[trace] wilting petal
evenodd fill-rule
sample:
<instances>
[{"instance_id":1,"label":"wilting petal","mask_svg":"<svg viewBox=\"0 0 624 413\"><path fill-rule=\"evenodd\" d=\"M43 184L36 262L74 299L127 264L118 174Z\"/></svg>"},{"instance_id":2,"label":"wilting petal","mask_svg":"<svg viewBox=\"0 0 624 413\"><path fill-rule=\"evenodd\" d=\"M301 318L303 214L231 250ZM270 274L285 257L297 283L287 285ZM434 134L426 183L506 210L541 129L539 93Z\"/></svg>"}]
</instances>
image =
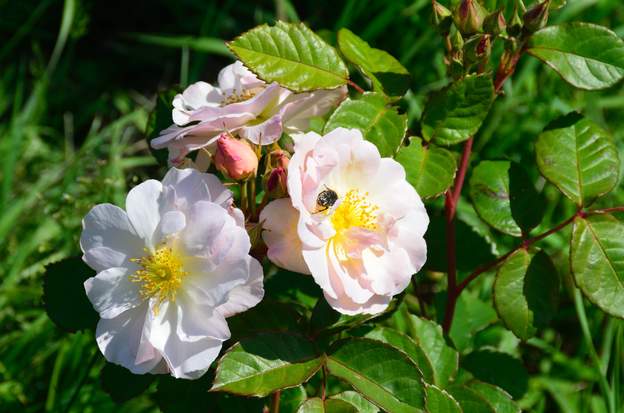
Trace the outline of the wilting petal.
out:
<instances>
[{"instance_id":1,"label":"wilting petal","mask_svg":"<svg viewBox=\"0 0 624 413\"><path fill-rule=\"evenodd\" d=\"M336 89L328 90L318 90L311 92L290 95L287 100L285 100L283 104L288 107L284 114L284 124L285 128L289 133L300 132L309 128L309 122L312 117L321 116L325 115L328 111L337 106L347 95L347 88L343 86Z\"/></svg>"}]
</instances>

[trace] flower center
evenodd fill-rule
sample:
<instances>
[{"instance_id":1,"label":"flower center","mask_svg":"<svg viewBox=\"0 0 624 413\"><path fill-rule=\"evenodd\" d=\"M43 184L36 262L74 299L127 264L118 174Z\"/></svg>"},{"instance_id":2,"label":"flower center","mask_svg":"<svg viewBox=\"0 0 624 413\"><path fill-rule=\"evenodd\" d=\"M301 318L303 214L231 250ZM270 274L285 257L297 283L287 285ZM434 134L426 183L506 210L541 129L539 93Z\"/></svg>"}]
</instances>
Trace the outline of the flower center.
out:
<instances>
[{"instance_id":1,"label":"flower center","mask_svg":"<svg viewBox=\"0 0 624 413\"><path fill-rule=\"evenodd\" d=\"M377 230L377 216L379 207L370 203L366 198L369 194L366 191L363 195L356 189L351 189L344 197L341 202L332 215L331 221L336 232L340 232L354 226L369 230Z\"/></svg>"},{"instance_id":2,"label":"flower center","mask_svg":"<svg viewBox=\"0 0 624 413\"><path fill-rule=\"evenodd\" d=\"M262 88L254 88L248 89L243 90L240 94L232 91L232 93L224 97L222 101L220 106L223 107L232 104L242 102L248 100L252 98L262 90Z\"/></svg>"},{"instance_id":3,"label":"flower center","mask_svg":"<svg viewBox=\"0 0 624 413\"><path fill-rule=\"evenodd\" d=\"M160 304L166 301L175 301L176 294L182 282L182 280L188 273L183 270L181 257L175 254L171 248L167 246L163 246L155 251L152 255L147 255L141 258L134 258L130 261L137 263L141 268L129 277L131 281L141 284L140 294L145 299L153 297L157 299L157 303L154 308L154 311L157 315Z\"/></svg>"}]
</instances>

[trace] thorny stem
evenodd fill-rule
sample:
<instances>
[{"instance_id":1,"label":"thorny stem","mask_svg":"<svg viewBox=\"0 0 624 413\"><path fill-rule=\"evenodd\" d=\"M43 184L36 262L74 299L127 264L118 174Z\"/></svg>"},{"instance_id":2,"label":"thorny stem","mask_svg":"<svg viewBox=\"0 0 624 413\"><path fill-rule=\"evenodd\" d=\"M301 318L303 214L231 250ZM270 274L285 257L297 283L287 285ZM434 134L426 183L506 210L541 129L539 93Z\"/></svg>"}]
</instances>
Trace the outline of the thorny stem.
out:
<instances>
[{"instance_id":1,"label":"thorny stem","mask_svg":"<svg viewBox=\"0 0 624 413\"><path fill-rule=\"evenodd\" d=\"M526 42L514 52L514 53L510 55L506 53L502 58L500 63L497 69L495 78L494 83L494 87L495 95L499 94L505 82L515 71L518 62L523 53L526 51Z\"/></svg>"},{"instance_id":2,"label":"thorny stem","mask_svg":"<svg viewBox=\"0 0 624 413\"><path fill-rule=\"evenodd\" d=\"M357 91L362 94L366 91L354 82L351 80L347 80L348 85L355 89Z\"/></svg>"},{"instance_id":3,"label":"thorny stem","mask_svg":"<svg viewBox=\"0 0 624 413\"><path fill-rule=\"evenodd\" d=\"M454 220L457 206L464 182L472 150L473 136L465 142L459 167L452 190L447 191L445 201L447 244L448 276L447 299L444 320L442 326L445 333L449 333L452 323L457 300L465 285L457 287L456 252L455 229ZM504 83L514 72L517 64L525 49L525 42L523 41L522 45L515 50L511 55L506 53L504 54L498 67L494 83L494 98L497 97Z\"/></svg>"},{"instance_id":4,"label":"thorny stem","mask_svg":"<svg viewBox=\"0 0 624 413\"><path fill-rule=\"evenodd\" d=\"M496 267L496 266L504 261L511 255L520 249L527 249L533 244L559 231L567 226L577 218L582 218L593 215L597 215L614 212L624 212L624 206L620 206L610 208L585 211L579 209L574 215L552 228L534 237L524 240L519 246L493 261L492 262L478 268L459 284L457 288L458 294L466 288L468 284L478 277L480 275Z\"/></svg>"},{"instance_id":5,"label":"thorny stem","mask_svg":"<svg viewBox=\"0 0 624 413\"><path fill-rule=\"evenodd\" d=\"M458 202L468 166L472 149L473 137L466 141L462 155L459 168L455 180L455 186L447 191L445 201L446 225L447 250L448 262L448 288L447 286L448 295L443 326L444 331L448 332L452 323L457 297L458 291L456 286L457 282L456 259L456 247L454 219Z\"/></svg>"},{"instance_id":6,"label":"thorny stem","mask_svg":"<svg viewBox=\"0 0 624 413\"><path fill-rule=\"evenodd\" d=\"M481 274L490 270L507 259L511 255L520 249L526 249L533 244L557 232L573 222L576 218L585 215L581 210L561 223L545 232L532 238L526 239L517 247L498 258L494 261L482 266L478 268L459 284L457 291L458 294L466 288L469 283L475 279Z\"/></svg>"}]
</instances>

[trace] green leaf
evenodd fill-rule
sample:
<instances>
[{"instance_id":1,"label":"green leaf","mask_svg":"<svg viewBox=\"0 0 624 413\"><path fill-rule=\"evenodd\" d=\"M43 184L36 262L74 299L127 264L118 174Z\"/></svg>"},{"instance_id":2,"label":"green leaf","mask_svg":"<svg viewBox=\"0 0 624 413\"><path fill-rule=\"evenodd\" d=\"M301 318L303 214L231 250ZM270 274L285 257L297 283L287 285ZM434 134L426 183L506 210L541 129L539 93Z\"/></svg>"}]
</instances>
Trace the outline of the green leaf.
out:
<instances>
[{"instance_id":1,"label":"green leaf","mask_svg":"<svg viewBox=\"0 0 624 413\"><path fill-rule=\"evenodd\" d=\"M472 347L476 333L484 329L498 319L495 311L489 300L486 302L482 300L472 291L464 291L459 297L456 303L454 319L450 329L449 336L455 346L460 352L468 349ZM446 294L440 296L446 297ZM440 310L440 314L444 313Z\"/></svg>"},{"instance_id":2,"label":"green leaf","mask_svg":"<svg viewBox=\"0 0 624 413\"><path fill-rule=\"evenodd\" d=\"M541 222L545 209L545 203L543 197L538 194L526 171L518 164L508 161L481 161L474 170L469 183L470 189L470 195L473 201L475 209L481 218L490 225L500 231L513 236L521 236L523 231L527 233Z\"/></svg>"},{"instance_id":3,"label":"green leaf","mask_svg":"<svg viewBox=\"0 0 624 413\"><path fill-rule=\"evenodd\" d=\"M365 337L381 341L405 353L410 359L419 369L425 381L431 383L434 381L433 368L429 359L420 346L412 339L408 336L398 331L385 327L380 326L372 330L365 335Z\"/></svg>"},{"instance_id":4,"label":"green leaf","mask_svg":"<svg viewBox=\"0 0 624 413\"><path fill-rule=\"evenodd\" d=\"M342 330L356 327L374 318L379 315L363 314L352 316L339 313L329 305L324 297L320 297L313 309L310 321L310 324L314 332L333 333Z\"/></svg>"},{"instance_id":5,"label":"green leaf","mask_svg":"<svg viewBox=\"0 0 624 413\"><path fill-rule=\"evenodd\" d=\"M222 391L242 395L263 397L279 389L296 386L308 380L320 367L323 359L316 355L312 342L298 335L282 333L265 333L242 340L231 347L219 361L217 367L215 380L211 391Z\"/></svg>"},{"instance_id":6,"label":"green leaf","mask_svg":"<svg viewBox=\"0 0 624 413\"><path fill-rule=\"evenodd\" d=\"M277 269L276 273L268 274L264 287L266 296L276 300L288 302L292 306L302 306L306 308L312 309L322 295L318 286L310 276L281 269Z\"/></svg>"},{"instance_id":7,"label":"green leaf","mask_svg":"<svg viewBox=\"0 0 624 413\"><path fill-rule=\"evenodd\" d=\"M422 119L422 132L425 139L441 145L451 145L467 140L477 132L487 115L494 96L492 80L491 75L471 75L453 83L441 90L433 93L426 104Z\"/></svg>"},{"instance_id":8,"label":"green leaf","mask_svg":"<svg viewBox=\"0 0 624 413\"><path fill-rule=\"evenodd\" d=\"M354 391L345 391L334 395L330 398L342 400L350 404L356 408L359 413L378 413L379 409L373 404L363 397L358 393Z\"/></svg>"},{"instance_id":9,"label":"green leaf","mask_svg":"<svg viewBox=\"0 0 624 413\"><path fill-rule=\"evenodd\" d=\"M299 408L304 402L307 398L306 390L301 385L281 391L279 407L279 411L282 413L293 413L297 412Z\"/></svg>"},{"instance_id":10,"label":"green leaf","mask_svg":"<svg viewBox=\"0 0 624 413\"><path fill-rule=\"evenodd\" d=\"M511 213L514 220L525 233L529 233L531 229L540 224L543 218L546 207L546 203L544 198L541 194L537 192L535 185L523 167L512 161L509 171L509 190Z\"/></svg>"},{"instance_id":11,"label":"green leaf","mask_svg":"<svg viewBox=\"0 0 624 413\"><path fill-rule=\"evenodd\" d=\"M617 149L608 133L597 125L577 114L571 114L558 119L546 128L539 137L536 146L537 162L542 175L554 184L569 198L579 206L590 204L594 199L611 191L616 185L618 180L620 167Z\"/></svg>"},{"instance_id":12,"label":"green leaf","mask_svg":"<svg viewBox=\"0 0 624 413\"><path fill-rule=\"evenodd\" d=\"M252 71L257 74L259 78L269 83L276 82L283 86L296 92L302 92L317 89L330 89L346 84L349 74L346 66L335 49L328 44L302 23L294 24L278 21L274 26L262 25L248 31L227 43L228 48Z\"/></svg>"},{"instance_id":13,"label":"green leaf","mask_svg":"<svg viewBox=\"0 0 624 413\"><path fill-rule=\"evenodd\" d=\"M612 31L604 27L589 23L571 22L544 28L533 34L529 42L528 52L541 60L557 72L565 81L578 88L592 90L607 88L615 84L624 77L624 42Z\"/></svg>"},{"instance_id":14,"label":"green leaf","mask_svg":"<svg viewBox=\"0 0 624 413\"><path fill-rule=\"evenodd\" d=\"M460 405L463 413L498 413L494 408L487 400L474 390L464 385L456 385L449 387L448 391L451 395ZM493 365L492 368L496 368Z\"/></svg>"},{"instance_id":15,"label":"green leaf","mask_svg":"<svg viewBox=\"0 0 624 413\"><path fill-rule=\"evenodd\" d=\"M472 373L474 377L480 380L502 388L506 391L515 399L521 398L526 392L528 388L528 372L521 361L508 354L489 350L481 350L470 353L462 359L462 367Z\"/></svg>"},{"instance_id":16,"label":"green leaf","mask_svg":"<svg viewBox=\"0 0 624 413\"><path fill-rule=\"evenodd\" d=\"M319 398L310 398L301 405L297 413L357 413L358 411L355 406L339 399L329 399L323 400Z\"/></svg>"},{"instance_id":17,"label":"green leaf","mask_svg":"<svg viewBox=\"0 0 624 413\"><path fill-rule=\"evenodd\" d=\"M217 395L206 391L212 379L210 372L196 380L176 379L167 375L160 375L158 379L158 385L154 398L160 410L164 413L176 413L181 411L191 413L200 413L212 410L217 403L223 401L223 403L231 404L230 400L224 401L225 397L230 395ZM258 399L251 399L255 401L261 401ZM237 410L240 411L252 411L250 410ZM225 410L228 411L238 411L236 410Z\"/></svg>"},{"instance_id":18,"label":"green leaf","mask_svg":"<svg viewBox=\"0 0 624 413\"><path fill-rule=\"evenodd\" d=\"M378 406L388 412L417 412L424 407L424 391L421 374L417 368L405 354L388 345L375 340L360 338L351 338L336 343L333 350L327 355L327 367L330 373L352 385L356 390Z\"/></svg>"},{"instance_id":19,"label":"green leaf","mask_svg":"<svg viewBox=\"0 0 624 413\"><path fill-rule=\"evenodd\" d=\"M382 157L394 156L402 141L407 129L407 115L399 114L395 108L387 106L384 97L377 93L366 92L357 99L346 99L332 114L325 126L324 132L327 133L338 127L359 129L365 138L376 145Z\"/></svg>"},{"instance_id":20,"label":"green leaf","mask_svg":"<svg viewBox=\"0 0 624 413\"><path fill-rule=\"evenodd\" d=\"M395 159L402 164L405 169L408 181L416 190L423 199L434 197L444 192L450 187L453 182L457 168L457 164L456 159L452 152L433 144L429 144L424 147L421 138L411 138L408 146L401 147L396 155Z\"/></svg>"},{"instance_id":21,"label":"green leaf","mask_svg":"<svg viewBox=\"0 0 624 413\"><path fill-rule=\"evenodd\" d=\"M474 380L468 383L468 387L474 390L490 404L494 409L496 413L520 413L521 411L517 404L512 399L510 395L499 387L486 383Z\"/></svg>"},{"instance_id":22,"label":"green leaf","mask_svg":"<svg viewBox=\"0 0 624 413\"><path fill-rule=\"evenodd\" d=\"M588 299L606 312L617 317L624 318L624 223L609 215L598 215L583 219L577 218L574 223L570 252L571 268L577 285Z\"/></svg>"},{"instance_id":23,"label":"green leaf","mask_svg":"<svg viewBox=\"0 0 624 413\"><path fill-rule=\"evenodd\" d=\"M168 151L166 148L162 149L153 149L150 142L157 137L161 131L172 125L172 103L174 96L178 93L178 89L172 89L159 93L156 99L156 104L149 116L145 133L148 146L151 153L160 165L164 166L168 166Z\"/></svg>"},{"instance_id":24,"label":"green leaf","mask_svg":"<svg viewBox=\"0 0 624 413\"><path fill-rule=\"evenodd\" d=\"M472 227L462 220L456 220L456 239L461 240L462 248L458 248L457 253L457 267L458 271L472 271L477 267L496 258L492 253L492 248L488 241ZM433 271L447 272L448 268L446 230L446 219L442 216L431 215L428 229L425 235L425 240L427 244L427 260L425 264L425 268ZM475 220L479 220L475 212Z\"/></svg>"},{"instance_id":25,"label":"green leaf","mask_svg":"<svg viewBox=\"0 0 624 413\"><path fill-rule=\"evenodd\" d=\"M412 325L411 334L427 356L433 368L433 383L443 389L456 375L458 368L458 353L454 349L447 345L440 325L432 321L411 316L410 319Z\"/></svg>"},{"instance_id":26,"label":"green leaf","mask_svg":"<svg viewBox=\"0 0 624 413\"><path fill-rule=\"evenodd\" d=\"M510 203L509 177L508 173L511 163L508 161L481 161L474 170L470 179L469 184L470 195L472 199L475 209L481 218L490 225L500 231L515 236L521 236L522 231L513 218Z\"/></svg>"},{"instance_id":27,"label":"green leaf","mask_svg":"<svg viewBox=\"0 0 624 413\"><path fill-rule=\"evenodd\" d=\"M410 75L406 68L402 66L400 62L388 53L382 50L370 47L368 43L356 35L346 28L342 28L338 32L337 36L338 48L347 59L358 67L372 82L374 90L380 92L384 93L389 96L401 96L407 91L410 85Z\"/></svg>"},{"instance_id":28,"label":"green leaf","mask_svg":"<svg viewBox=\"0 0 624 413\"><path fill-rule=\"evenodd\" d=\"M95 275L94 271L84 263L80 257L71 257L47 266L44 278L43 291L43 299L47 314L59 328L72 332L89 328L94 328L98 320L98 315L87 298L83 284L85 280Z\"/></svg>"},{"instance_id":29,"label":"green leaf","mask_svg":"<svg viewBox=\"0 0 624 413\"><path fill-rule=\"evenodd\" d=\"M249 310L228 318L228 325L232 334L232 338L239 339L263 332L278 332L276 331L291 332L304 331L303 326L303 318L297 311L297 306L273 301L269 299L265 299L256 306Z\"/></svg>"},{"instance_id":30,"label":"green leaf","mask_svg":"<svg viewBox=\"0 0 624 413\"><path fill-rule=\"evenodd\" d=\"M440 412L449 413L462 413L462 410L458 402L447 392L433 385L426 384L426 409L427 413L436 413Z\"/></svg>"},{"instance_id":31,"label":"green leaf","mask_svg":"<svg viewBox=\"0 0 624 413\"><path fill-rule=\"evenodd\" d=\"M108 362L100 372L100 377L103 389L107 392L116 403L122 403L142 394L150 385L155 380L155 376L150 374L139 375L131 373L130 371L123 367L109 363Z\"/></svg>"},{"instance_id":32,"label":"green leaf","mask_svg":"<svg viewBox=\"0 0 624 413\"><path fill-rule=\"evenodd\" d=\"M530 252L524 249L520 249L506 259L498 271L494 287L494 303L500 317L506 326L520 339L526 340L535 335L538 330L547 326L556 313L558 302L560 283L557 270L547 254L542 251L537 252Z\"/></svg>"}]
</instances>

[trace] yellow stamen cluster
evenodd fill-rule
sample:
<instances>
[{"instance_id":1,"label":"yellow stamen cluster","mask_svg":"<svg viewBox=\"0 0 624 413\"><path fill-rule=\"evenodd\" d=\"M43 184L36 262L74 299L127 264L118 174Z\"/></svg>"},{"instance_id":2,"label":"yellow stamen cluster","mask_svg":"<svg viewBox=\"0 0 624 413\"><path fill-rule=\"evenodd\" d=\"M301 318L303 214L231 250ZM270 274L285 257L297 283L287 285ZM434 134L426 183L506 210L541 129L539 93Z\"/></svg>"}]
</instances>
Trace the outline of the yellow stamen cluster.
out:
<instances>
[{"instance_id":1,"label":"yellow stamen cluster","mask_svg":"<svg viewBox=\"0 0 624 413\"><path fill-rule=\"evenodd\" d=\"M221 103L221 107L231 104L245 101L254 97L260 90L259 88L255 88L249 89L244 90L239 94L235 92L229 95L224 97Z\"/></svg>"},{"instance_id":2,"label":"yellow stamen cluster","mask_svg":"<svg viewBox=\"0 0 624 413\"><path fill-rule=\"evenodd\" d=\"M379 207L370 203L367 199L369 193L367 192L362 195L357 189L352 189L345 195L331 217L331 221L336 232L340 232L352 227L358 227L369 230L377 230L377 218Z\"/></svg>"},{"instance_id":3,"label":"yellow stamen cluster","mask_svg":"<svg viewBox=\"0 0 624 413\"><path fill-rule=\"evenodd\" d=\"M157 298L157 303L154 308L155 313L158 313L158 309L161 303L168 301L175 301L175 297L184 277L188 274L183 268L181 258L173 252L172 247L164 246L156 250L153 254L145 256L141 258L134 258L130 261L137 263L141 268L129 277L132 282L139 283L141 288L140 293L144 299Z\"/></svg>"}]
</instances>

